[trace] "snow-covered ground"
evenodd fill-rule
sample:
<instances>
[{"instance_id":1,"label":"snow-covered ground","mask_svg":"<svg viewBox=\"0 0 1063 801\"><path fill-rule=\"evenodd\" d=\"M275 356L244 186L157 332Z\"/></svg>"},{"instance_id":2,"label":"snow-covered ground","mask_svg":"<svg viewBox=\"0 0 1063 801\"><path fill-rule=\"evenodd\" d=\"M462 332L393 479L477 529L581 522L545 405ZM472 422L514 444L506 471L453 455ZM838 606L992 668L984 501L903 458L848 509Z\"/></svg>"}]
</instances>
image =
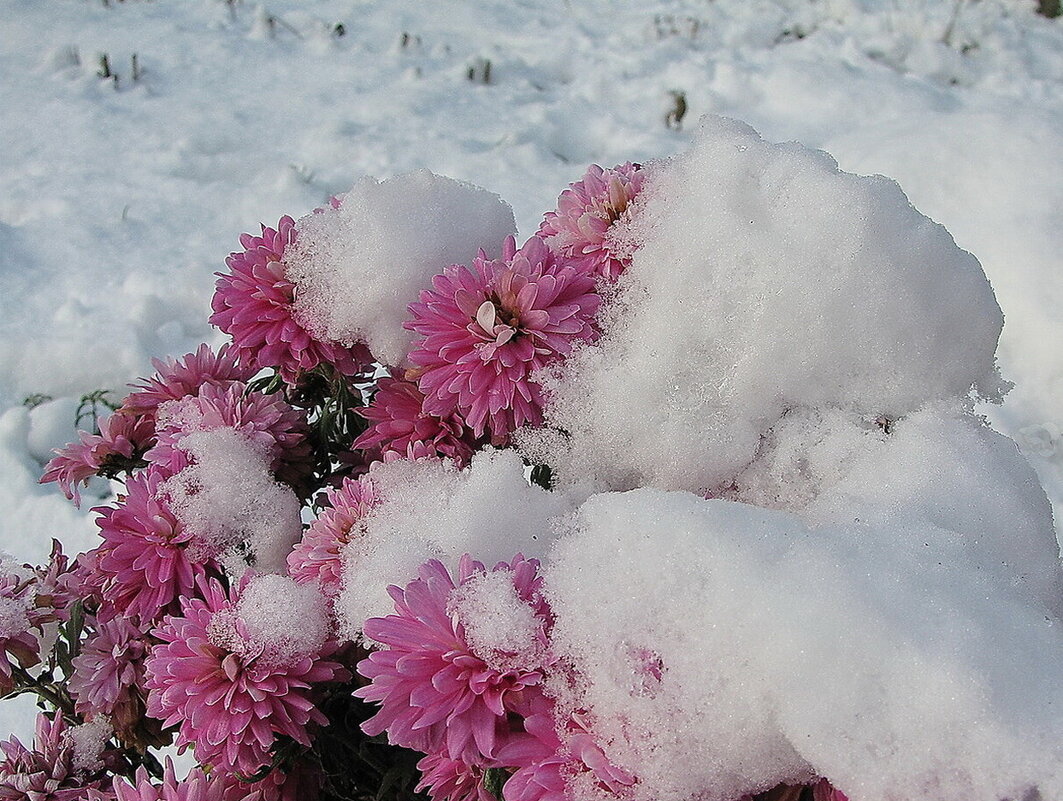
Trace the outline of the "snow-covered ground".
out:
<instances>
[{"instance_id":1,"label":"snow-covered ground","mask_svg":"<svg viewBox=\"0 0 1063 801\"><path fill-rule=\"evenodd\" d=\"M1019 441L1059 513L1063 508L1063 237L1063 21L1037 17L1032 0L613 0L498 0L374 3L355 0L273 0L260 4L214 0L59 0L38 4L0 0L0 405L0 546L22 560L41 561L57 536L74 552L95 538L91 488L80 512L37 478L52 449L72 439L80 397L101 388L120 398L127 382L150 371L151 357L181 354L222 338L206 324L214 276L241 233L290 213L297 218L366 174L384 178L422 167L486 187L512 203L521 235L532 233L561 190L592 162L604 165L666 157L685 148L700 114L714 113L746 120L770 141L794 140L830 152L845 170L894 177L917 208L943 225L982 262L1006 319L997 354L1001 373L1015 385L1002 406L982 409L998 429ZM680 130L664 124L679 92L689 107ZM0 734L22 724L0 707Z\"/></svg>"}]
</instances>

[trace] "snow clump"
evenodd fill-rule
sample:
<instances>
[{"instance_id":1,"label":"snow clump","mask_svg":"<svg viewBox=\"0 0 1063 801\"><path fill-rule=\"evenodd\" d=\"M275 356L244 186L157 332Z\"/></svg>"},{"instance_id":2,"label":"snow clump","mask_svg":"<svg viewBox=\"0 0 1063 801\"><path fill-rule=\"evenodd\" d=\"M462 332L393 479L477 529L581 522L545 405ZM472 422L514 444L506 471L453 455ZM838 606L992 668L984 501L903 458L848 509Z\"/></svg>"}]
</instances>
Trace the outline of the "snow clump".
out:
<instances>
[{"instance_id":1,"label":"snow clump","mask_svg":"<svg viewBox=\"0 0 1063 801\"><path fill-rule=\"evenodd\" d=\"M201 556L219 558L239 575L246 568L245 555L239 552L242 543L247 543L256 569L263 572L285 573L287 555L302 534L300 501L291 489L275 480L270 468L270 455L266 446L231 428L188 432L181 440L181 447L190 457L192 463L160 485L168 498L174 515L205 551Z\"/></svg>"},{"instance_id":2,"label":"snow clump","mask_svg":"<svg viewBox=\"0 0 1063 801\"><path fill-rule=\"evenodd\" d=\"M569 484L588 477L595 489L627 489L644 485L718 494L756 454L762 435L792 409L836 407L892 421L936 399L966 397L972 390L990 397L1001 390L993 359L1003 317L977 259L957 247L947 231L915 210L893 180L842 173L829 155L794 144L770 144L742 123L709 117L686 153L650 167L639 209L626 235L642 241L621 281L619 297L604 314L602 340L584 348L547 379L546 430L523 435L524 451L534 460L554 465Z\"/></svg>"},{"instance_id":3,"label":"snow clump","mask_svg":"<svg viewBox=\"0 0 1063 801\"><path fill-rule=\"evenodd\" d=\"M298 220L296 240L285 257L287 278L296 284L295 314L316 339L349 344L363 341L378 360L386 365L403 366L413 336L401 326L407 318L407 307L443 268L452 264L471 264L480 247L497 257L505 237L516 232L512 209L497 195L472 185L434 174L423 169L380 182L366 176L336 203Z\"/></svg>"},{"instance_id":4,"label":"snow clump","mask_svg":"<svg viewBox=\"0 0 1063 801\"><path fill-rule=\"evenodd\" d=\"M568 535L557 543L544 570L548 598L556 617L551 641L555 655L573 665L579 678L560 699L567 707L594 710L597 735L615 764L639 777L635 799L688 798L725 801L784 782L799 783L824 775L853 801L888 801L1023 798L1036 785L1044 798L1063 798L1063 651L1058 617L1030 600L1019 579L1023 566L985 570L960 532L914 518L892 520L888 526L860 521L808 527L794 515L685 493L642 489L594 496L581 507ZM660 679L650 686L632 679L640 674L639 653L658 659ZM988 513L993 500L975 498L979 513ZM1040 556L1051 564L1055 550L1046 547Z\"/></svg>"},{"instance_id":5,"label":"snow clump","mask_svg":"<svg viewBox=\"0 0 1063 801\"><path fill-rule=\"evenodd\" d=\"M418 577L418 568L429 559L439 559L453 574L462 555L475 552L477 559L488 565L510 560L518 552L529 558L541 558L552 540L552 522L572 508L562 496L528 484L520 458L512 451L487 450L476 453L468 469L459 471L451 463L440 460L397 461L374 468L371 475L379 501L365 519L365 531L344 547L344 586L334 607L346 623L348 637L357 637L364 619L391 615L395 604L387 592L388 585L403 586Z\"/></svg>"}]
</instances>

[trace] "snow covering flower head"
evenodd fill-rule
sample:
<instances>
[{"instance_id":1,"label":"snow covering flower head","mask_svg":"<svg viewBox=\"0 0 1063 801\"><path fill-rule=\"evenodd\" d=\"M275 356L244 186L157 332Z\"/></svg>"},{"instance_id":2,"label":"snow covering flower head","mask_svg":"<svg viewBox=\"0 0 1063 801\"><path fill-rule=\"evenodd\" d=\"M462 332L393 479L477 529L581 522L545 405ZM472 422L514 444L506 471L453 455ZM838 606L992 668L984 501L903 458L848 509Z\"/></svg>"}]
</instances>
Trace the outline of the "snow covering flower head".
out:
<instances>
[{"instance_id":1,"label":"snow covering flower head","mask_svg":"<svg viewBox=\"0 0 1063 801\"><path fill-rule=\"evenodd\" d=\"M105 743L90 743L91 738L72 736L77 730L68 727L61 715L57 714L52 719L40 712L36 720L36 730L32 749L28 749L15 737L0 743L3 758L0 762L0 801L79 801L92 791L105 792L105 780L100 772L107 766L103 760L111 756L104 751ZM99 745L94 754L87 753L85 746Z\"/></svg>"},{"instance_id":2,"label":"snow covering flower head","mask_svg":"<svg viewBox=\"0 0 1063 801\"><path fill-rule=\"evenodd\" d=\"M381 710L361 727L371 737L386 731L391 743L474 765L488 764L511 735L509 713L527 709L530 697L540 698L544 655L501 669L472 648L463 615L452 606L456 590L488 574L483 565L466 555L460 561L456 581L443 564L434 559L421 566L418 578L404 588L389 587L397 614L365 621L364 636L383 645L358 664L357 671L372 682L354 693L358 697L381 704ZM540 593L542 580L537 574L538 562L518 555L510 564L500 563L490 573L503 574L533 624L532 638L545 644L550 613Z\"/></svg>"},{"instance_id":3,"label":"snow covering flower head","mask_svg":"<svg viewBox=\"0 0 1063 801\"><path fill-rule=\"evenodd\" d=\"M115 801L225 801L226 783L215 774L210 776L198 767L193 768L183 780L177 780L171 758L167 758L161 783L155 783L143 767L138 767L133 781L120 777L114 777L113 790Z\"/></svg>"},{"instance_id":4,"label":"snow covering flower head","mask_svg":"<svg viewBox=\"0 0 1063 801\"><path fill-rule=\"evenodd\" d=\"M600 278L613 281L630 265L632 247L616 236L617 223L630 217L632 203L642 190L646 174L640 166L629 162L607 170L592 164L585 176L560 194L556 211L547 212L537 234L563 262Z\"/></svg>"},{"instance_id":5,"label":"snow covering flower head","mask_svg":"<svg viewBox=\"0 0 1063 801\"><path fill-rule=\"evenodd\" d=\"M266 453L273 473L281 480L296 488L304 487L311 470L311 449L307 439L309 431L305 413L292 407L280 395L246 391L243 384L232 384L228 386L209 385L202 387L198 395L166 403L159 408L157 420L157 445L144 455L150 463L157 465L168 475L177 474L195 460L181 441L190 434L226 428L239 432Z\"/></svg>"},{"instance_id":6,"label":"snow covering flower head","mask_svg":"<svg viewBox=\"0 0 1063 801\"><path fill-rule=\"evenodd\" d=\"M245 250L234 252L225 260L231 272L220 273L212 303L213 312L210 322L232 337L240 362L250 368L276 367L285 381L293 384L302 372L310 370L323 363L329 364L344 375L358 375L373 359L361 343L348 347L338 343L315 340L296 318L294 304L296 286L286 276L284 253L296 237L295 220L285 215L275 229L263 226L261 236L242 234L239 241Z\"/></svg>"},{"instance_id":7,"label":"snow covering flower head","mask_svg":"<svg viewBox=\"0 0 1063 801\"><path fill-rule=\"evenodd\" d=\"M418 456L436 456L450 459L460 466L467 465L478 443L457 413L438 415L427 412L424 407L425 397L415 383L396 378L381 378L378 383L378 389L369 406L357 411L373 424L354 441L353 449L379 449L385 462L392 453L406 458L412 451Z\"/></svg>"},{"instance_id":8,"label":"snow covering flower head","mask_svg":"<svg viewBox=\"0 0 1063 801\"><path fill-rule=\"evenodd\" d=\"M533 237L518 251L513 237L506 238L501 259L491 260L481 251L471 266L453 265L434 277L432 289L421 291L419 301L408 306L413 319L403 325L421 336L409 355L420 390L425 394L424 411L443 417L458 411L477 438L489 432L495 444L502 444L517 426L541 423L542 390L532 374L569 353L577 343L593 340L597 336L594 319L600 305L591 276L558 263L541 239Z\"/></svg>"},{"instance_id":9,"label":"snow covering flower head","mask_svg":"<svg viewBox=\"0 0 1063 801\"><path fill-rule=\"evenodd\" d=\"M287 559L289 575L299 583L316 582L327 596L334 596L340 592L343 567L342 549L360 529L363 520L377 503L376 491L370 479L364 476L356 480L345 478L339 488L326 492L326 507L308 528Z\"/></svg>"},{"instance_id":10,"label":"snow covering flower head","mask_svg":"<svg viewBox=\"0 0 1063 801\"><path fill-rule=\"evenodd\" d=\"M80 440L55 451L57 455L46 465L40 483L57 482L67 498L80 507L80 495L77 484L86 485L91 477L98 475L115 475L121 470L137 463L144 452L153 445L154 427L150 421L121 410L101 420L99 424L100 434L79 433Z\"/></svg>"},{"instance_id":11,"label":"snow covering flower head","mask_svg":"<svg viewBox=\"0 0 1063 801\"><path fill-rule=\"evenodd\" d=\"M79 654L72 661L73 673L68 680L68 688L75 701L75 710L86 719L101 715L109 717L118 733L127 739L134 734L144 710L144 674L143 663L150 646L150 640L147 634L125 617L119 616L109 621L96 623L95 632L83 641Z\"/></svg>"},{"instance_id":12,"label":"snow covering flower head","mask_svg":"<svg viewBox=\"0 0 1063 801\"><path fill-rule=\"evenodd\" d=\"M125 412L154 419L157 409L164 403L199 394L202 387L209 385L225 387L235 383L244 383L252 379L256 371L253 367L238 364L238 350L226 343L215 353L207 344L201 344L195 352L186 354L180 359L153 359L152 364L157 371L154 375L133 386L134 390L124 399L121 407Z\"/></svg>"},{"instance_id":13,"label":"snow covering flower head","mask_svg":"<svg viewBox=\"0 0 1063 801\"><path fill-rule=\"evenodd\" d=\"M147 661L148 714L163 721L165 727L178 726L177 745L182 748L192 745L198 762L249 776L271 761L270 750L277 736L284 736L309 747L311 724L326 725L328 720L313 703L315 685L347 679L347 672L337 663L327 658L335 646L327 644L316 653L297 654L286 660L263 659L268 645L253 637L237 612L240 587L227 594L216 581L203 582L199 589L203 597L183 601L183 615L167 617L154 633L162 643L154 647Z\"/></svg>"},{"instance_id":14,"label":"snow covering flower head","mask_svg":"<svg viewBox=\"0 0 1063 801\"><path fill-rule=\"evenodd\" d=\"M193 539L174 515L159 488L165 476L150 468L128 480L125 493L114 507L100 507L94 510L101 514L97 521L104 541L96 550L92 566L101 586L101 594L106 602L99 612L102 619L121 614L139 618L143 623L154 621L180 598L191 595L197 579L205 575L205 565L191 560L187 550Z\"/></svg>"}]
</instances>

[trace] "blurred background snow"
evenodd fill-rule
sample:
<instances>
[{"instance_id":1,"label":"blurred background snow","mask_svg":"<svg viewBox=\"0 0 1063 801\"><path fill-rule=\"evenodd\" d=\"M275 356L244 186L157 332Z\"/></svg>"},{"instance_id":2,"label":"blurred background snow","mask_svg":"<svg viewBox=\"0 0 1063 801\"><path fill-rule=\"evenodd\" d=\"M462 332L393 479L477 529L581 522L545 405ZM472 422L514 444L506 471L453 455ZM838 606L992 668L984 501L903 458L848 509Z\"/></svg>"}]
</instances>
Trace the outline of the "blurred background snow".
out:
<instances>
[{"instance_id":1,"label":"blurred background snow","mask_svg":"<svg viewBox=\"0 0 1063 801\"><path fill-rule=\"evenodd\" d=\"M422 167L485 187L512 203L521 235L530 235L559 192L593 161L604 166L669 156L685 148L702 113L747 120L769 141L794 140L830 152L845 170L894 177L918 209L943 225L982 262L1006 317L997 357L1004 377L1016 384L1003 405L981 410L1028 456L1059 513L1063 508L1063 286L1058 253L1063 252L1063 19L1038 16L1035 0L497 0L374 3L363 0L269 0L259 3L219 0L55 0L39 4L0 0L0 547L21 560L42 561L56 536L77 552L96 537L90 507L110 491L104 481L90 488L81 512L36 480L52 449L72 439L81 396L105 388L118 400L128 382L149 372L152 356L178 355L222 338L206 324L215 272L243 233L288 214L298 217L367 174L382 179ZM0 730L23 729L8 706L0 711ZM680 127L665 125L681 98L686 110Z\"/></svg>"}]
</instances>

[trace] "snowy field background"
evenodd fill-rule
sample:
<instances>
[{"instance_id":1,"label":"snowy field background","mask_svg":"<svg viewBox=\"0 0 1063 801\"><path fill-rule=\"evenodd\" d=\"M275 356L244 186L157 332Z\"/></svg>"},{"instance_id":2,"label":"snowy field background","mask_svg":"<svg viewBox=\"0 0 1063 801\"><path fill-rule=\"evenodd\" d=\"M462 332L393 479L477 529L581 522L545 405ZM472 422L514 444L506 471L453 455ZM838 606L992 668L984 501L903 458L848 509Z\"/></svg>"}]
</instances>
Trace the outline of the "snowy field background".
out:
<instances>
[{"instance_id":1,"label":"snowy field background","mask_svg":"<svg viewBox=\"0 0 1063 801\"><path fill-rule=\"evenodd\" d=\"M983 264L1006 318L998 353L1002 375L1016 385L1002 406L981 409L998 429L1016 440L1039 475L1058 514L1063 508L1063 290L1058 253L1063 252L1063 21L1040 18L1027 0L737 0L372 3L349 0L275 0L262 4L200 0L0 2L0 303L0 546L22 561L43 560L54 536L77 552L97 535L89 509L108 487L93 484L80 511L37 478L52 449L74 438L74 419L81 395L106 388L119 400L128 381L148 373L152 356L178 355L223 338L206 324L214 277L242 233L289 213L297 218L367 173L383 179L420 167L484 186L512 203L521 235L531 234L560 191L593 161L604 166L667 156L685 148L700 114L712 113L744 119L770 141L796 140L831 153L845 170L894 177L918 209L940 223ZM25 705L0 707L0 733L26 730ZM664 125L675 91L684 93L689 107L682 131ZM104 54L114 78L99 77Z\"/></svg>"}]
</instances>

